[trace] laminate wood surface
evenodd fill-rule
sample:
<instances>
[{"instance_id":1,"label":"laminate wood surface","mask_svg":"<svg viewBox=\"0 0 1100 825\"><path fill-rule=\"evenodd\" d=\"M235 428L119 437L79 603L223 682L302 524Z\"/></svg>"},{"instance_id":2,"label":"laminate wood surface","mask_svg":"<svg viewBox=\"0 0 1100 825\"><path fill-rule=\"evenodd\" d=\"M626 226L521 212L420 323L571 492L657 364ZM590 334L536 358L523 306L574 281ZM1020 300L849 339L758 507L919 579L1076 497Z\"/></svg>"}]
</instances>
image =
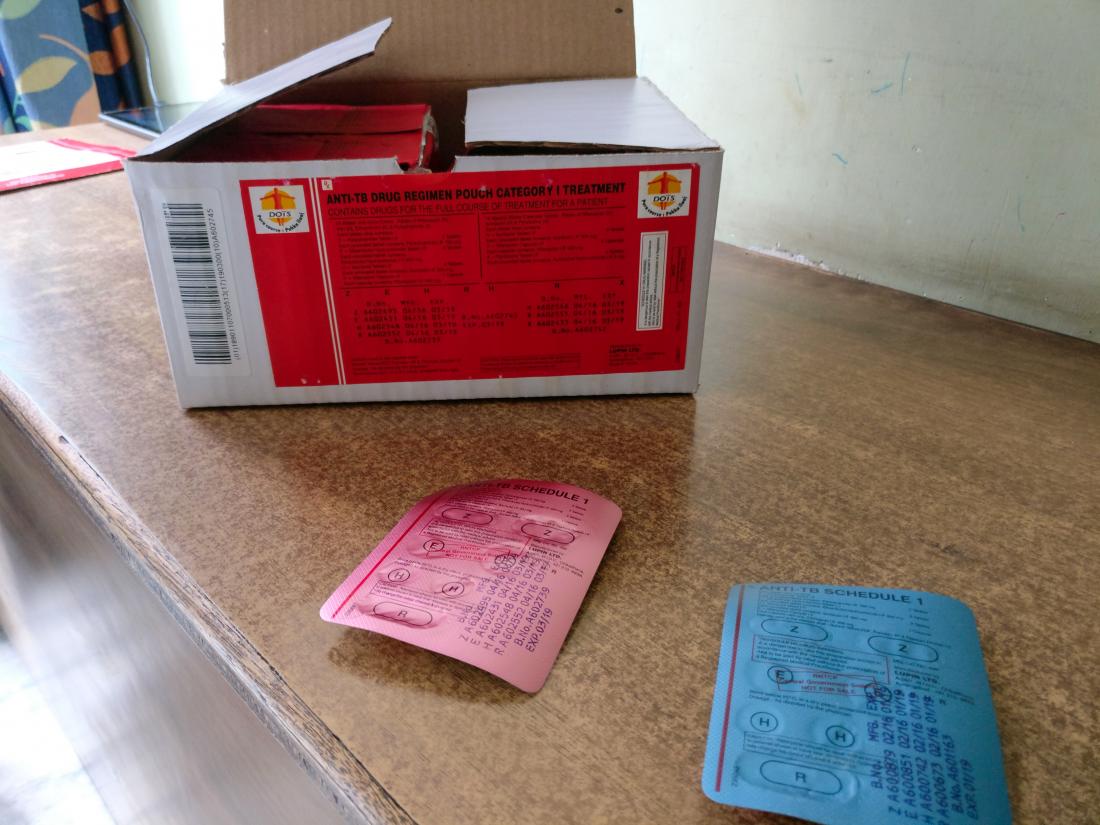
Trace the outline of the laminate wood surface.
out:
<instances>
[{"instance_id":1,"label":"laminate wood surface","mask_svg":"<svg viewBox=\"0 0 1100 825\"><path fill-rule=\"evenodd\" d=\"M711 285L701 388L697 395L220 409L182 412L177 405L126 179L115 174L0 195L4 226L0 273L0 405L265 722L354 820L436 823L525 822L766 823L790 820L710 803L699 786L723 608L731 584L756 581L807 581L934 590L964 600L976 613L995 701L1016 823L1093 823L1100 806L1100 703L1095 629L1100 575L1100 347L718 245ZM415 500L449 484L508 476L558 479L598 491L623 507L623 520L545 688L531 697L465 664L376 635L321 622L319 605Z\"/></svg>"}]
</instances>

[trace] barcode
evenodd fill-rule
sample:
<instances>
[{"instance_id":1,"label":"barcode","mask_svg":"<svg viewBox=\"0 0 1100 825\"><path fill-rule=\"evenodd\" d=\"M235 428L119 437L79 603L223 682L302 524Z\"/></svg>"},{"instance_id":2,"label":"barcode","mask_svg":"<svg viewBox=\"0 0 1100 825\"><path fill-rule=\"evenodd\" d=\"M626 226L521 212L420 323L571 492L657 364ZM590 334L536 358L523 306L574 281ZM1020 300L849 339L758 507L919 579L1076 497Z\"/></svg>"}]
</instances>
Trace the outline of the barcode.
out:
<instances>
[{"instance_id":1,"label":"barcode","mask_svg":"<svg viewBox=\"0 0 1100 825\"><path fill-rule=\"evenodd\" d=\"M164 203L163 212L173 267L182 304L183 316L194 362L199 365L231 365L233 361L225 312L218 281L211 241L207 225L204 205L200 203Z\"/></svg>"}]
</instances>

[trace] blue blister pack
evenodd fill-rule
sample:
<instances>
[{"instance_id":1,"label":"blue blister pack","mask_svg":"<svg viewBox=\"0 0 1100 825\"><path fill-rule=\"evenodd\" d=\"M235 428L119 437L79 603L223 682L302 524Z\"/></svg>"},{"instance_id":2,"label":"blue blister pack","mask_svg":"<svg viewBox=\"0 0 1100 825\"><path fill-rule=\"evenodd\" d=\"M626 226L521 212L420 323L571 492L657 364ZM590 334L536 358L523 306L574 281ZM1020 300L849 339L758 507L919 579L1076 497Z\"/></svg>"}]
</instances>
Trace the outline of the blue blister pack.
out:
<instances>
[{"instance_id":1,"label":"blue blister pack","mask_svg":"<svg viewBox=\"0 0 1100 825\"><path fill-rule=\"evenodd\" d=\"M702 782L705 793L716 802L794 816L826 825L888 825L892 823L1008 825L1011 816L994 711L973 613L963 603L942 595L917 591L802 584L745 584L732 588L726 611Z\"/></svg>"}]
</instances>

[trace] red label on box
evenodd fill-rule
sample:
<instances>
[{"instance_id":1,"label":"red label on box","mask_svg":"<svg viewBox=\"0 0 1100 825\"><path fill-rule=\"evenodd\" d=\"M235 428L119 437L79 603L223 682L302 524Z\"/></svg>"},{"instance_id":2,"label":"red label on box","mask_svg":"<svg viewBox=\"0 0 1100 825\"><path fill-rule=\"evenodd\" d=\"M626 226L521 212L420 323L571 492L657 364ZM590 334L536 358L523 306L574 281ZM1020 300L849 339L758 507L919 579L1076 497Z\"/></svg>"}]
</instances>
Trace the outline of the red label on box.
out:
<instances>
[{"instance_id":1,"label":"red label on box","mask_svg":"<svg viewBox=\"0 0 1100 825\"><path fill-rule=\"evenodd\" d=\"M688 326L697 203L698 166L645 166L241 181L241 187L258 290L276 386L290 386L642 372L683 369Z\"/></svg>"}]
</instances>

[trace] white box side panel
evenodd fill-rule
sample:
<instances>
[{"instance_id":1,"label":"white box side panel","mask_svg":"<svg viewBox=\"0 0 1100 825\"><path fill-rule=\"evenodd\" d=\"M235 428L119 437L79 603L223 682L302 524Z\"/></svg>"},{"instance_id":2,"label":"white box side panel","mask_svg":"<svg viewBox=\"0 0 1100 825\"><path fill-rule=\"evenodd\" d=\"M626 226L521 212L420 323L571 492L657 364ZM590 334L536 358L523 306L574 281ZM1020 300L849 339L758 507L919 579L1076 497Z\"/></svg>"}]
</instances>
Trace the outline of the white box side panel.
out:
<instances>
[{"instance_id":1,"label":"white box side panel","mask_svg":"<svg viewBox=\"0 0 1100 825\"><path fill-rule=\"evenodd\" d=\"M466 144L566 144L635 147L675 150L717 149L719 145L709 138L648 80L642 77L548 82L472 89L468 94L465 130Z\"/></svg>"},{"instance_id":2,"label":"white box side panel","mask_svg":"<svg viewBox=\"0 0 1100 825\"><path fill-rule=\"evenodd\" d=\"M722 155L720 151L665 153L630 153L622 155L477 157L462 158L456 171L579 168L652 164L698 164L700 169L688 333L684 370L632 373L469 380L452 380L338 385L314 387L275 387L239 188L240 179L327 177L396 173L393 161L323 161L296 163L205 164L133 163L128 168L145 235L153 282L180 402L185 407L376 401L392 401L687 392L697 390ZM238 309L239 332L248 360L248 369L213 371L196 370L177 306L180 301L176 274L166 262L165 237L160 227L166 193L212 190L220 192L223 249L232 272Z\"/></svg>"}]
</instances>

